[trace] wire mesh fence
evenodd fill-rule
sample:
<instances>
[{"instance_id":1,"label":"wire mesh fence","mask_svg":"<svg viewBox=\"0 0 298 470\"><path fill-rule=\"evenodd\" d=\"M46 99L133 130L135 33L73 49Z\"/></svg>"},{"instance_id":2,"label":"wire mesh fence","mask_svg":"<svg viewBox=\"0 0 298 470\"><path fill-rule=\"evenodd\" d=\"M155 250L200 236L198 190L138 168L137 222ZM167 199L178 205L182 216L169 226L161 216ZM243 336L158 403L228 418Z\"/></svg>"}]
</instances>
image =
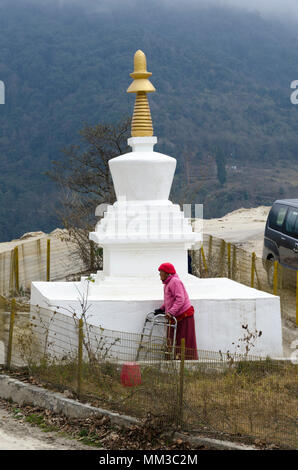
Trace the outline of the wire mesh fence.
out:
<instances>
[{"instance_id":1,"label":"wire mesh fence","mask_svg":"<svg viewBox=\"0 0 298 470\"><path fill-rule=\"evenodd\" d=\"M27 371L29 376L37 378L42 385L61 392L70 391L81 400L103 408L141 418L149 414L158 416L167 428L180 425L182 429L218 437L225 434L244 441L257 439L283 447L297 448L298 444L298 364L253 356L197 350L198 360L187 360L195 351L187 351L181 344L179 360L168 355L167 335L143 339L141 334L114 331L88 324L84 316L68 315L32 306L30 312L17 311L20 306L10 304L0 316L1 330L5 332L0 339L5 345L5 364L10 347L11 368L18 366L18 370ZM141 343L144 347L136 360ZM14 323L10 320L14 309Z\"/></svg>"},{"instance_id":2,"label":"wire mesh fence","mask_svg":"<svg viewBox=\"0 0 298 470\"><path fill-rule=\"evenodd\" d=\"M297 426L298 422L297 405L297 366L291 363L266 359L253 360L250 358L240 359L230 365L228 360L220 371L220 361L217 368L208 367L204 364L191 371L185 371L185 377L183 419L185 429L214 435L220 432L238 437L245 436L265 442L297 448L298 443Z\"/></svg>"},{"instance_id":3,"label":"wire mesh fence","mask_svg":"<svg viewBox=\"0 0 298 470\"><path fill-rule=\"evenodd\" d=\"M140 344L140 334L129 333L107 330L87 323L86 319L36 307L32 307L27 319L27 326L22 328L22 334L18 334L17 318L13 330L17 332L12 345L12 365L28 369L29 375L37 377L45 384L49 384L59 391L69 390L82 399L117 412L129 414L138 417L145 417L150 412L171 424L176 420L177 386L178 371L173 361L163 360L166 356L165 343L162 338L153 336L139 355L139 362L135 362Z\"/></svg>"},{"instance_id":4,"label":"wire mesh fence","mask_svg":"<svg viewBox=\"0 0 298 470\"><path fill-rule=\"evenodd\" d=\"M74 243L70 240L65 231L58 229L51 234L51 238L44 236L34 240L26 240L16 243L12 249L0 252L0 295L23 295L30 287L32 281L45 281L61 279L70 274L74 274L83 271L87 268L79 256L77 248Z\"/></svg>"},{"instance_id":5,"label":"wire mesh fence","mask_svg":"<svg viewBox=\"0 0 298 470\"><path fill-rule=\"evenodd\" d=\"M169 354L166 329L162 329L159 336L141 338L142 334L113 331L88 324L86 318L31 306L30 313L27 305L3 299L0 306L0 362L10 369L16 367L37 378L44 385L59 391L70 391L77 397L95 405L138 417L145 417L149 412L160 417L166 425L180 425L183 429L218 436L226 433L240 439L258 439L281 446L297 448L298 400L298 365L289 361L279 361L245 355L205 351L189 351L180 349L178 358ZM280 296L283 324L295 331L298 308L297 274L282 267L276 263L266 262L254 255L214 237L204 236L203 249L192 253L193 273L201 277L226 277L246 285ZM0 255L0 281L2 292L8 289L12 292L32 280L46 280L49 272L47 263L48 249L47 240L42 240ZM197 352L198 360L187 360L188 357L196 357ZM54 257L50 266L56 265Z\"/></svg>"},{"instance_id":6,"label":"wire mesh fence","mask_svg":"<svg viewBox=\"0 0 298 470\"><path fill-rule=\"evenodd\" d=\"M297 274L295 269L286 268L278 263L270 260L265 260L233 244L229 243L222 239L209 235L204 234L202 250L192 250L192 266L194 273L200 277L226 277L246 285L269 293L280 294L285 289L296 294L297 280Z\"/></svg>"}]
</instances>

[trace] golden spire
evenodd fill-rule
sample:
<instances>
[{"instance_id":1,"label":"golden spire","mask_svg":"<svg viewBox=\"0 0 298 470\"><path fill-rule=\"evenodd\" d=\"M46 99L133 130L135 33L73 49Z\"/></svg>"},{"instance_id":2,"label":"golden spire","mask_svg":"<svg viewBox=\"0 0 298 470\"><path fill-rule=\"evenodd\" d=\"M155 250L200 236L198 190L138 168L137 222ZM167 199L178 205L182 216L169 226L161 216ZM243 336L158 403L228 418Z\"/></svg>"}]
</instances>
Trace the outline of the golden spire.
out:
<instances>
[{"instance_id":1,"label":"golden spire","mask_svg":"<svg viewBox=\"0 0 298 470\"><path fill-rule=\"evenodd\" d=\"M131 137L153 136L153 129L150 109L147 97L147 93L156 91L154 87L148 79L153 74L147 71L146 56L140 49L135 53L134 60L134 72L129 75L134 79L134 80L126 91L129 93L136 93L136 98L132 122Z\"/></svg>"}]
</instances>

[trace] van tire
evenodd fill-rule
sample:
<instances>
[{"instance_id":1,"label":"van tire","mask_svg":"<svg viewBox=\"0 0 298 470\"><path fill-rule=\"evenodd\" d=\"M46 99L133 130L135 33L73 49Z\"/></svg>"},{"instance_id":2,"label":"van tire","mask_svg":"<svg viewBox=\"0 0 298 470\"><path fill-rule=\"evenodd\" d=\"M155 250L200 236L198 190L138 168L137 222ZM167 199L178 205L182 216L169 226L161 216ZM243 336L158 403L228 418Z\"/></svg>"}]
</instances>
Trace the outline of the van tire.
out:
<instances>
[{"instance_id":1,"label":"van tire","mask_svg":"<svg viewBox=\"0 0 298 470\"><path fill-rule=\"evenodd\" d=\"M266 266L267 277L267 281L271 289L272 288L273 288L274 267L274 262L277 260L273 257L270 257L272 258L265 260L267 261Z\"/></svg>"}]
</instances>

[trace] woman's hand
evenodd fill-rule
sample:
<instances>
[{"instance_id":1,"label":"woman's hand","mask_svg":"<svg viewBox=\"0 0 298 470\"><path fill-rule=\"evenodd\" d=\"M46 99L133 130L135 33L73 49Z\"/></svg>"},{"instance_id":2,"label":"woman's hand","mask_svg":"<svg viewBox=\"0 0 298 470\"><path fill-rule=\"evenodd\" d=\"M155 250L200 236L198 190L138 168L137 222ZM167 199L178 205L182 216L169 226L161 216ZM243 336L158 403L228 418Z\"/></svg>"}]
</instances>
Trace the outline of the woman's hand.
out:
<instances>
[{"instance_id":1,"label":"woman's hand","mask_svg":"<svg viewBox=\"0 0 298 470\"><path fill-rule=\"evenodd\" d=\"M165 313L165 314L168 319L171 319L172 317L172 315L168 312Z\"/></svg>"},{"instance_id":2,"label":"woman's hand","mask_svg":"<svg viewBox=\"0 0 298 470\"><path fill-rule=\"evenodd\" d=\"M160 309L155 309L154 312L155 315L164 314L164 310L163 310L159 308Z\"/></svg>"}]
</instances>

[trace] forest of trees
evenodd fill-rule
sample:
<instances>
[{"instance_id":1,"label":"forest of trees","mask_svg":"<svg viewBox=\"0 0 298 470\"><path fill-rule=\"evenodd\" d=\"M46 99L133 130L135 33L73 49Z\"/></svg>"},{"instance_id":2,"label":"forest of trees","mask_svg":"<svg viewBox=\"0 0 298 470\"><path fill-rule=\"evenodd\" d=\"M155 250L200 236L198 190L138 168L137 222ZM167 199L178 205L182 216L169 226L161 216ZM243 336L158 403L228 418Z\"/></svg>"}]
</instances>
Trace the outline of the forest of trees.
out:
<instances>
[{"instance_id":1,"label":"forest of trees","mask_svg":"<svg viewBox=\"0 0 298 470\"><path fill-rule=\"evenodd\" d=\"M297 107L290 103L290 83L298 77L298 30L285 24L263 19L257 14L222 8L173 8L167 3L140 1L137 9L128 3L96 13L68 3L59 7L53 2L32 3L28 0L0 0L0 79L6 86L6 104L0 106L0 242L21 236L25 232L38 230L49 231L60 225L56 213L59 204L59 189L46 174L52 167L52 160L64 162L62 149L80 143L79 132L84 126L117 122L124 116L131 116L134 98L126 93L133 67L133 55L138 48L147 54L148 68L153 74L151 80L158 92L149 97L155 133L159 140L155 150L177 157L178 163L171 198L178 200L186 183L184 155L189 152L189 164L194 173L210 154L217 169L218 182L199 189L194 183L190 202L204 203L205 217L222 216L226 211L236 209L241 205L266 204L279 196L274 189L267 199L257 198L253 190L226 186L226 164L247 167L288 166L290 172L297 164ZM286 186L280 190L284 196L288 195ZM263 185L271 185L264 180Z\"/></svg>"}]
</instances>

